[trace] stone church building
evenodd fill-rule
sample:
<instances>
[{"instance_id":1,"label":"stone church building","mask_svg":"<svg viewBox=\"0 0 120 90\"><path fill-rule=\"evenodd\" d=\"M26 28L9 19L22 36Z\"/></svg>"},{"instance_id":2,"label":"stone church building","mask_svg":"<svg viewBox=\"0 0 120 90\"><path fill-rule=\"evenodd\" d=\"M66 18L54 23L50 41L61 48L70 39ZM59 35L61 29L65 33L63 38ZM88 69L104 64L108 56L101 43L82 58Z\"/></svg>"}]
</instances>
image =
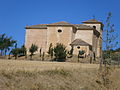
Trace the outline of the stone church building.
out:
<instances>
[{"instance_id":1,"label":"stone church building","mask_svg":"<svg viewBox=\"0 0 120 90\"><path fill-rule=\"evenodd\" d=\"M40 50L41 47L43 52L47 53L51 42L54 47L57 43L61 43L67 47L65 48L69 51L70 51L72 46L73 48L73 54L75 54L77 55L79 50L84 50L86 56L95 54L96 57L100 57L101 52L102 36L102 30L103 26L102 22L100 22L94 19L90 19L92 20L88 20L81 23L83 24L72 24L64 21L48 24L41 24L29 26L24 27L26 28L25 43L26 48L29 49L32 43L38 46Z\"/></svg>"}]
</instances>

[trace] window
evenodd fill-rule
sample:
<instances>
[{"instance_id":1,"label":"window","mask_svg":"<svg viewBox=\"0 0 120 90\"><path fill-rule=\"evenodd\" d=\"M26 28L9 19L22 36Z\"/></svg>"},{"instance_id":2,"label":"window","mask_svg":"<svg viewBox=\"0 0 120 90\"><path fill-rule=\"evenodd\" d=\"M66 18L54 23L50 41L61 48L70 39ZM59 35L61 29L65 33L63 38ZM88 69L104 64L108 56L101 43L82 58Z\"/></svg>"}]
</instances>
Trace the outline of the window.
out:
<instances>
[{"instance_id":1,"label":"window","mask_svg":"<svg viewBox=\"0 0 120 90\"><path fill-rule=\"evenodd\" d=\"M58 32L61 33L63 31L60 29L58 29Z\"/></svg>"},{"instance_id":2,"label":"window","mask_svg":"<svg viewBox=\"0 0 120 90\"><path fill-rule=\"evenodd\" d=\"M79 49L80 49L80 46L76 47Z\"/></svg>"},{"instance_id":3,"label":"window","mask_svg":"<svg viewBox=\"0 0 120 90\"><path fill-rule=\"evenodd\" d=\"M96 26L93 26L94 29L96 29Z\"/></svg>"}]
</instances>

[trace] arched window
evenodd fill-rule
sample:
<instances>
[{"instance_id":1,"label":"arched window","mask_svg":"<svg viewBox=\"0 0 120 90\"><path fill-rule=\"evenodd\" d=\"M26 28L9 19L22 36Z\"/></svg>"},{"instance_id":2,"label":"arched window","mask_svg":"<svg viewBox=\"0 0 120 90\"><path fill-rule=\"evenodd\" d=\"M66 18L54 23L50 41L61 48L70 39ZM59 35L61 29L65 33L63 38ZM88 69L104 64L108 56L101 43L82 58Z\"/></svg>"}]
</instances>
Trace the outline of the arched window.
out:
<instances>
[{"instance_id":1,"label":"arched window","mask_svg":"<svg viewBox=\"0 0 120 90\"><path fill-rule=\"evenodd\" d=\"M94 29L96 29L96 26L93 26Z\"/></svg>"},{"instance_id":2,"label":"arched window","mask_svg":"<svg viewBox=\"0 0 120 90\"><path fill-rule=\"evenodd\" d=\"M61 33L63 31L60 29L58 29L58 32Z\"/></svg>"}]
</instances>

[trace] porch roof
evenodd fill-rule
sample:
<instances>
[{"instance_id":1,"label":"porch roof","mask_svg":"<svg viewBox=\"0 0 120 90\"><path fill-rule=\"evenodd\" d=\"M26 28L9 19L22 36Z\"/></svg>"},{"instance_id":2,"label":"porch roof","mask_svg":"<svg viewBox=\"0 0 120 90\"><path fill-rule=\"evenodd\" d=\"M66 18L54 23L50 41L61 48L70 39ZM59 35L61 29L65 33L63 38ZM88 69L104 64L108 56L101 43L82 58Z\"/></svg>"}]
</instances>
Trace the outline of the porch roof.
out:
<instances>
[{"instance_id":1,"label":"porch roof","mask_svg":"<svg viewBox=\"0 0 120 90\"><path fill-rule=\"evenodd\" d=\"M76 45L85 46L91 46L91 45L84 41L80 39L76 39L69 45L74 46L78 46Z\"/></svg>"}]
</instances>

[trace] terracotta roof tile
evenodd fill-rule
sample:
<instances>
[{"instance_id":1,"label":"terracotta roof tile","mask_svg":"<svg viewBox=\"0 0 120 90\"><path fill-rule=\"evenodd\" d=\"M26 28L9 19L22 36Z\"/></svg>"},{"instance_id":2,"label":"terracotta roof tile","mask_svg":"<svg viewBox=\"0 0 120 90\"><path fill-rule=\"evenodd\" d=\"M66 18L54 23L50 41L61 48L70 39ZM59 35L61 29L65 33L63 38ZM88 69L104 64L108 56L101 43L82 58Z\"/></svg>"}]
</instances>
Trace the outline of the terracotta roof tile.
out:
<instances>
[{"instance_id":1,"label":"terracotta roof tile","mask_svg":"<svg viewBox=\"0 0 120 90\"><path fill-rule=\"evenodd\" d=\"M92 29L93 31L94 28L86 25L80 24L72 24L76 27L78 28L76 29Z\"/></svg>"},{"instance_id":2,"label":"terracotta roof tile","mask_svg":"<svg viewBox=\"0 0 120 90\"><path fill-rule=\"evenodd\" d=\"M80 39L76 39L69 45L73 45L78 46L76 45L85 46L89 46L91 45L86 42Z\"/></svg>"},{"instance_id":3,"label":"terracotta roof tile","mask_svg":"<svg viewBox=\"0 0 120 90\"><path fill-rule=\"evenodd\" d=\"M102 22L98 21L95 19L91 19L89 20L81 22L84 23L101 23L102 25Z\"/></svg>"},{"instance_id":4,"label":"terracotta roof tile","mask_svg":"<svg viewBox=\"0 0 120 90\"><path fill-rule=\"evenodd\" d=\"M46 28L47 30L47 27L52 25L61 26L65 26L63 25L68 26L72 26L78 29L78 30L81 29L86 30L90 29L88 30L93 30L94 28L86 25L80 24L72 24L64 21L60 21L62 22L58 22L49 24L40 24L36 25L26 26L26 29L33 28ZM91 23L89 22L94 23L102 23L97 21L98 20L92 19L90 20L82 22L85 23Z\"/></svg>"},{"instance_id":5,"label":"terracotta roof tile","mask_svg":"<svg viewBox=\"0 0 120 90\"><path fill-rule=\"evenodd\" d=\"M40 29L38 28L42 29L46 29L48 24L40 24L36 25L33 25L24 27L27 29L33 29L31 28Z\"/></svg>"},{"instance_id":6,"label":"terracotta roof tile","mask_svg":"<svg viewBox=\"0 0 120 90\"><path fill-rule=\"evenodd\" d=\"M69 23L64 21L62 21L58 22L49 24L50 25L73 25Z\"/></svg>"}]
</instances>

